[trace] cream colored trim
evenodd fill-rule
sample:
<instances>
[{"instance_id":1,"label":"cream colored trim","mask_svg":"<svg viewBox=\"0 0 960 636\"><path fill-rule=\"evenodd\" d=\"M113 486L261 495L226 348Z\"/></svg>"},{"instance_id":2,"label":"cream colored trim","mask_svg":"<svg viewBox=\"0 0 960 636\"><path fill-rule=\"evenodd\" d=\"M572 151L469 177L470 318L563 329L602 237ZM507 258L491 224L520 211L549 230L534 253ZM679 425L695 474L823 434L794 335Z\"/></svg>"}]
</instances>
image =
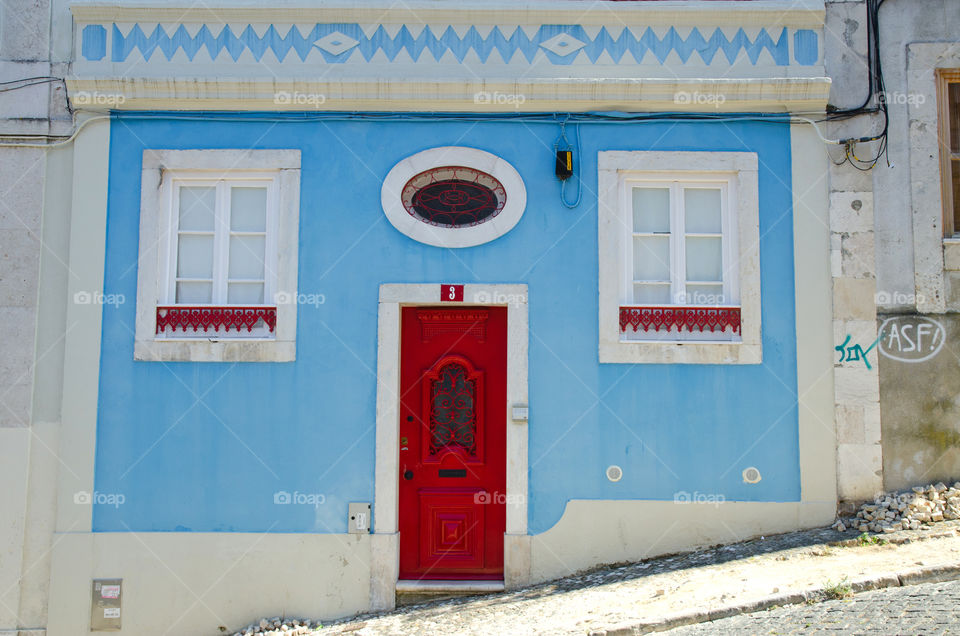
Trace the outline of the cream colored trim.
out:
<instances>
[{"instance_id":1,"label":"cream colored trim","mask_svg":"<svg viewBox=\"0 0 960 636\"><path fill-rule=\"evenodd\" d=\"M170 211L169 193L172 179L165 172L181 170L197 172L209 171L211 176L238 171L274 172L278 195L277 209L276 292L274 299L297 299L300 156L300 150L143 150L136 322L135 359L153 361L266 361L279 362L295 360L297 302L277 302L276 336L270 339L248 339L224 337L219 340L156 338L156 306L164 296L162 270L165 266L164 248Z\"/></svg>"},{"instance_id":2,"label":"cream colored trim","mask_svg":"<svg viewBox=\"0 0 960 636\"><path fill-rule=\"evenodd\" d=\"M416 241L429 245L450 248L472 247L492 241L509 232L520 220L526 208L526 191L522 178L513 166L498 156L482 150L467 147L445 146L421 151L398 162L385 177L381 191L381 205L390 223L400 232ZM461 166L475 169L490 175L499 181L506 193L505 205L498 215L489 221L472 227L446 228L430 225L412 216L405 208L402 201L402 192L408 181L419 173L444 166Z\"/></svg>"},{"instance_id":3,"label":"cream colored trim","mask_svg":"<svg viewBox=\"0 0 960 636\"><path fill-rule=\"evenodd\" d=\"M92 525L92 506L88 498L74 497L77 493L94 491L94 471L103 304L84 304L67 301L63 373L62 423L58 456L60 466L57 487L56 530L60 532L90 531ZM72 209L70 219L69 262L67 281L67 299L74 299L79 294L94 294L103 291L104 277L110 138L110 124L106 121L90 124L78 135L73 147Z\"/></svg>"},{"instance_id":4,"label":"cream colored trim","mask_svg":"<svg viewBox=\"0 0 960 636\"><path fill-rule=\"evenodd\" d=\"M759 242L759 206L756 153L742 152L600 151L598 155L599 179L598 223L599 259L599 360L603 363L759 364L762 360ZM624 269L623 236L630 230L625 226L620 191L622 179L646 173L679 172L695 171L695 175L712 172L733 174L737 200L735 213L738 227L739 290L742 321L740 342L698 342L672 343L625 341L620 338L619 318L621 273Z\"/></svg>"},{"instance_id":5,"label":"cream colored trim","mask_svg":"<svg viewBox=\"0 0 960 636\"><path fill-rule=\"evenodd\" d=\"M113 108L123 110L181 109L255 111L303 111L304 105L293 100L277 100L279 94L317 96L315 110L319 112L348 110L397 111L446 110L456 112L531 112L561 110L571 111L609 109L642 112L684 111L735 112L819 112L825 110L831 81L824 77L793 77L718 79L692 78L551 78L536 80L441 81L428 78L385 81L379 78L320 81L305 79L252 78L239 80L222 77L191 77L188 67L179 67L185 75L156 77L74 77L66 79L70 94L91 93L122 97ZM677 94L723 96L707 105L693 101L678 104ZM497 103L478 103L478 96L484 93L520 96L524 98Z\"/></svg>"},{"instance_id":6,"label":"cream colored trim","mask_svg":"<svg viewBox=\"0 0 960 636\"><path fill-rule=\"evenodd\" d=\"M837 475L834 408L832 284L830 266L829 198L826 175L829 165L826 149L813 130L802 124L791 126L791 141L796 327L797 389L799 408L799 443L802 503L813 505L834 505L837 500Z\"/></svg>"},{"instance_id":7,"label":"cream colored trim","mask_svg":"<svg viewBox=\"0 0 960 636\"><path fill-rule=\"evenodd\" d=\"M298 23L329 22L395 23L510 24L582 24L586 25L621 24L630 26L715 24L747 27L752 24L817 28L823 26L825 11L823 0L796 0L785 5L782 1L764 0L747 3L733 1L717 2L659 2L654 5L629 3L607 6L589 0L540 2L506 0L448 3L444 6L422 0L413 0L399 4L383 1L332 2L322 6L288 3L269 6L250 0L223 0L196 5L166 6L123 5L100 3L72 3L70 8L77 23L112 21L119 22L209 22L216 23L249 21Z\"/></svg>"},{"instance_id":8,"label":"cream colored trim","mask_svg":"<svg viewBox=\"0 0 960 636\"><path fill-rule=\"evenodd\" d=\"M378 323L375 490L374 507L374 542L372 553L370 592L372 609L390 609L394 605L399 549L398 518L398 482L399 478L398 411L400 352L400 310L402 306L440 304L440 284L382 284L380 288ZM507 306L508 321L507 398L506 410L507 444L507 510L505 545L505 584L516 586L526 581L528 576L529 552L525 554L513 537L527 538L528 464L527 440L529 422L515 423L511 417L511 405L528 403L528 290L525 284L465 284L463 305L484 305ZM461 303L443 303L452 307Z\"/></svg>"}]
</instances>

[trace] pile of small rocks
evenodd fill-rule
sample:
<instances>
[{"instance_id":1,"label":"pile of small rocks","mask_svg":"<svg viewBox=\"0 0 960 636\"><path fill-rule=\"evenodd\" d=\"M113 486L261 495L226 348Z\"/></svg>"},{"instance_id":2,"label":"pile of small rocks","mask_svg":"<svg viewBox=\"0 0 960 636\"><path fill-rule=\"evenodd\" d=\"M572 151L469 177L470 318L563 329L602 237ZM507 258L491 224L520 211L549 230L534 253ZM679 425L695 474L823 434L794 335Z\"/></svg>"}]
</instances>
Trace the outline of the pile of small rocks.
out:
<instances>
[{"instance_id":1,"label":"pile of small rocks","mask_svg":"<svg viewBox=\"0 0 960 636\"><path fill-rule=\"evenodd\" d=\"M960 519L960 482L955 482L951 488L941 482L927 487L914 487L908 492L884 494L877 496L872 504L867 502L861 506L855 518L837 521L833 527L843 533L849 526L862 532L889 533L901 530L916 530L931 523L949 520Z\"/></svg>"},{"instance_id":2,"label":"pile of small rocks","mask_svg":"<svg viewBox=\"0 0 960 636\"><path fill-rule=\"evenodd\" d=\"M233 636L290 636L306 634L321 629L320 622L307 619L296 619L275 617L270 619L263 618L257 623L252 623L243 629L233 634Z\"/></svg>"}]
</instances>

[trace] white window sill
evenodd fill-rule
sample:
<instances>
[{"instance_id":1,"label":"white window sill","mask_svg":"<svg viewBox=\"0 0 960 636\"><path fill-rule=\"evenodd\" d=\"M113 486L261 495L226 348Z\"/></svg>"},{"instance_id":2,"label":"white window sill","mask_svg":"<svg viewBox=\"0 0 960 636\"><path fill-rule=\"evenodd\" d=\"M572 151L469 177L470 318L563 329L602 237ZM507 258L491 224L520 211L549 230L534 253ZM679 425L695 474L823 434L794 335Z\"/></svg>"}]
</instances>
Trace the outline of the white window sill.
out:
<instances>
[{"instance_id":1,"label":"white window sill","mask_svg":"<svg viewBox=\"0 0 960 636\"><path fill-rule=\"evenodd\" d=\"M187 338L177 340L169 339L135 340L134 359L144 361L237 362L289 362L295 360L296 340L231 338L225 338L213 341L196 338Z\"/></svg>"},{"instance_id":2,"label":"white window sill","mask_svg":"<svg viewBox=\"0 0 960 636\"><path fill-rule=\"evenodd\" d=\"M762 364L762 346L758 344L718 341L709 342L699 341L618 341L613 343L601 341L599 349L600 363L689 364Z\"/></svg>"},{"instance_id":3,"label":"white window sill","mask_svg":"<svg viewBox=\"0 0 960 636\"><path fill-rule=\"evenodd\" d=\"M947 271L960 271L960 236L956 237L943 238L944 269Z\"/></svg>"}]
</instances>

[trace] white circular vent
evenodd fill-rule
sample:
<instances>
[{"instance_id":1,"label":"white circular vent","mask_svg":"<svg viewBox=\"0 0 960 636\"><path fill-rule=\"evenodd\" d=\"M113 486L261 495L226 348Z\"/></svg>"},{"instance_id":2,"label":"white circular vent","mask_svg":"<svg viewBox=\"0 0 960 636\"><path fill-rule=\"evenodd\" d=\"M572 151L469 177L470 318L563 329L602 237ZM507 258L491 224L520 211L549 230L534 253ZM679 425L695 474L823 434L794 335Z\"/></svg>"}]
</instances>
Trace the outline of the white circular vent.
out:
<instances>
[{"instance_id":1,"label":"white circular vent","mask_svg":"<svg viewBox=\"0 0 960 636\"><path fill-rule=\"evenodd\" d=\"M615 465L610 465L606 470L606 476L610 482L616 482L620 480L623 475L623 471L619 466Z\"/></svg>"},{"instance_id":2,"label":"white circular vent","mask_svg":"<svg viewBox=\"0 0 960 636\"><path fill-rule=\"evenodd\" d=\"M398 231L419 242L440 247L454 248L475 246L492 241L511 230L519 221L525 210L526 192L522 179L514 167L496 155L474 148L451 146L434 148L417 153L397 163L385 177L381 191L381 203L388 220Z\"/></svg>"},{"instance_id":3,"label":"white circular vent","mask_svg":"<svg viewBox=\"0 0 960 636\"><path fill-rule=\"evenodd\" d=\"M753 484L757 483L763 479L758 469L754 467L749 467L744 469L742 475L744 483Z\"/></svg>"}]
</instances>

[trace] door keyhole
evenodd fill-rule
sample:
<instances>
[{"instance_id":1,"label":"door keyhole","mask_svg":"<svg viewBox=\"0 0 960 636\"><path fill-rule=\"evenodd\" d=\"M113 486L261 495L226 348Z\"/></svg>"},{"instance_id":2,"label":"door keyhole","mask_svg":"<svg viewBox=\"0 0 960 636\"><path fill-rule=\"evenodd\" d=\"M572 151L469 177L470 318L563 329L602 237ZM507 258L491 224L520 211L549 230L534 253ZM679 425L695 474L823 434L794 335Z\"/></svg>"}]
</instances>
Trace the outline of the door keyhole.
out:
<instances>
[{"instance_id":1,"label":"door keyhole","mask_svg":"<svg viewBox=\"0 0 960 636\"><path fill-rule=\"evenodd\" d=\"M411 470L406 470L403 475L404 479L407 480L411 480L413 477L413 471Z\"/></svg>"}]
</instances>

